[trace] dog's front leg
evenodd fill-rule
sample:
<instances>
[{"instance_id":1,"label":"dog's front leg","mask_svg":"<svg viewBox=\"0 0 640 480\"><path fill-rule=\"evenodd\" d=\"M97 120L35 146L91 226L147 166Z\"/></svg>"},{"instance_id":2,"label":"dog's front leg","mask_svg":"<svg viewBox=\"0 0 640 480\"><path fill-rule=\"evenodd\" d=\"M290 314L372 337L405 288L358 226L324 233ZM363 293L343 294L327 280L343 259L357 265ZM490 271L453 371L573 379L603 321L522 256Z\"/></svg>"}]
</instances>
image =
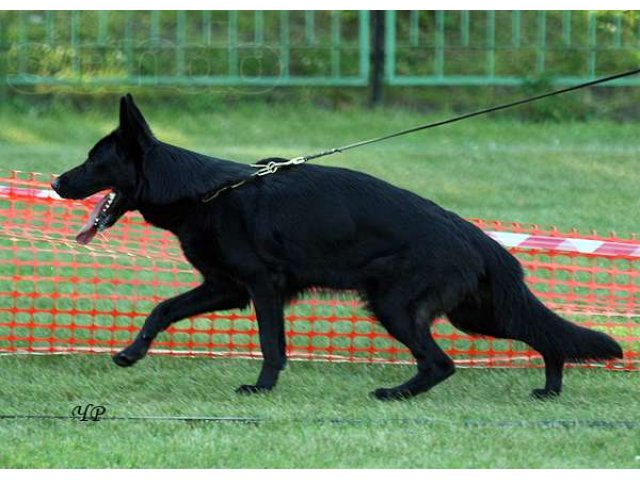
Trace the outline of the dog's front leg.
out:
<instances>
[{"instance_id":1,"label":"dog's front leg","mask_svg":"<svg viewBox=\"0 0 640 480\"><path fill-rule=\"evenodd\" d=\"M284 300L281 294L274 289L263 285L249 289L254 303L259 330L260 345L263 356L263 363L256 385L241 385L236 392L246 394L269 391L276 385L280 371L286 366L286 344L284 326Z\"/></svg>"},{"instance_id":2,"label":"dog's front leg","mask_svg":"<svg viewBox=\"0 0 640 480\"><path fill-rule=\"evenodd\" d=\"M129 367L145 356L151 344L158 334L166 329L173 323L191 316L218 310L225 310L245 307L249 301L249 293L240 287L224 283L212 282L205 282L199 287L167 300L156 306L146 320L144 325L132 343L126 348L113 357L114 362L121 367Z\"/></svg>"}]
</instances>

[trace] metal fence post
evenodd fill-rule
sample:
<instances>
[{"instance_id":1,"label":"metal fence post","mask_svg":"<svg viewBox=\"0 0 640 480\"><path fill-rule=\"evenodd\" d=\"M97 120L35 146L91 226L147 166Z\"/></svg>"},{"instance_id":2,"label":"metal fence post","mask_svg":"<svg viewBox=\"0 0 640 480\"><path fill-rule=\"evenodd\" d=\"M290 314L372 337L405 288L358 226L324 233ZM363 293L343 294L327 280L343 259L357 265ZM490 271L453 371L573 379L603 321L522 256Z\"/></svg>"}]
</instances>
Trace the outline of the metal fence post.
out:
<instances>
[{"instance_id":1,"label":"metal fence post","mask_svg":"<svg viewBox=\"0 0 640 480\"><path fill-rule=\"evenodd\" d=\"M388 83L392 84L395 79L396 55L396 13L393 9L385 12L385 56L384 60L385 70L385 79Z\"/></svg>"},{"instance_id":2,"label":"metal fence post","mask_svg":"<svg viewBox=\"0 0 640 480\"><path fill-rule=\"evenodd\" d=\"M376 106L382 103L383 99L384 66L385 58L385 15L384 11L371 11L371 21L372 25L371 40L372 47L371 54L371 63L372 67L371 71L370 92L370 102L371 106Z\"/></svg>"},{"instance_id":3,"label":"metal fence post","mask_svg":"<svg viewBox=\"0 0 640 480\"><path fill-rule=\"evenodd\" d=\"M228 44L228 76L234 79L237 79L239 75L238 54L237 46L238 47L238 11L229 11L228 16L228 34L227 38Z\"/></svg>"},{"instance_id":4,"label":"metal fence post","mask_svg":"<svg viewBox=\"0 0 640 480\"><path fill-rule=\"evenodd\" d=\"M0 18L0 100L4 102L8 97L8 53L9 47L7 29L8 25L2 23Z\"/></svg>"}]
</instances>

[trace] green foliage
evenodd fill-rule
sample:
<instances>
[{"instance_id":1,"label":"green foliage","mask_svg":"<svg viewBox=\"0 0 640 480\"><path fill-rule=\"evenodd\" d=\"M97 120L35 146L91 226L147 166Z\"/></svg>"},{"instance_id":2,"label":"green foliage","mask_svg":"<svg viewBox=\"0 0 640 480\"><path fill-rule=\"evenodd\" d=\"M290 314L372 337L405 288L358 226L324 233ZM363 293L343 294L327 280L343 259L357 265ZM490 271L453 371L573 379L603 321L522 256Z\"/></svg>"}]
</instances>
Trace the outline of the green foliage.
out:
<instances>
[{"instance_id":1,"label":"green foliage","mask_svg":"<svg viewBox=\"0 0 640 480\"><path fill-rule=\"evenodd\" d=\"M597 111L597 105L589 91L580 93L562 95L543 101L539 101L527 104L519 107L519 114L531 121L537 122L546 121L580 121L595 117L593 112ZM552 79L547 76L543 76L536 79L526 80L523 85L522 92L524 97L529 97L554 90ZM607 99L602 99L604 103Z\"/></svg>"}]
</instances>

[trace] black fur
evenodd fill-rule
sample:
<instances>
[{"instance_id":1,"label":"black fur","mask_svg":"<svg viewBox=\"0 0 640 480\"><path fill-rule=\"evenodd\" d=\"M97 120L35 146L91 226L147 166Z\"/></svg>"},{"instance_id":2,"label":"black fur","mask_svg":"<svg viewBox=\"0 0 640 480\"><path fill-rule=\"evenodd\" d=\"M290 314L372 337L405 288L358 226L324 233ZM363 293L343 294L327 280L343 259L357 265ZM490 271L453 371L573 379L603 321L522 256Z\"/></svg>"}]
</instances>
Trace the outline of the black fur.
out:
<instances>
[{"instance_id":1,"label":"black fur","mask_svg":"<svg viewBox=\"0 0 640 480\"><path fill-rule=\"evenodd\" d=\"M240 386L238 391L248 393L273 389L286 362L283 309L287 301L311 287L357 290L383 326L412 352L417 362L417 374L401 386L375 390L377 399L407 398L428 390L454 373L454 364L432 339L429 326L437 315L445 314L456 327L471 333L524 341L543 355L546 365L546 386L533 392L538 398L560 394L565 360L607 359L623 356L620 346L608 336L568 323L545 307L524 284L522 270L516 259L474 225L428 200L363 173L308 164L287 169L224 193L209 204L200 200L208 192L248 177L254 170L249 166L213 158L170 145L156 139L129 94L121 100L120 127L97 144L84 164L60 176L53 186L62 197L82 198L108 187L119 193L120 205L111 224L127 210L139 210L147 222L176 234L187 258L205 279L200 287L158 304L132 344L113 358L119 366L129 366L144 357L156 335L178 320L211 311L246 307L252 300L256 311L264 362L256 384Z\"/></svg>"}]
</instances>

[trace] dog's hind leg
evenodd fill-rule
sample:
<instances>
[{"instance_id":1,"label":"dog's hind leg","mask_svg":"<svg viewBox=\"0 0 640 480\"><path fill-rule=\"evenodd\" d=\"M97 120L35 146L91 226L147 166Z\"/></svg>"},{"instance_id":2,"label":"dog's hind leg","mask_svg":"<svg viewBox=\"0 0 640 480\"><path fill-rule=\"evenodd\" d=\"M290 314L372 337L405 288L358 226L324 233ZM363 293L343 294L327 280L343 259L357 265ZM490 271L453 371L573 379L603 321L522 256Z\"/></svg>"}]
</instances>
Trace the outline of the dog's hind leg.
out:
<instances>
[{"instance_id":1,"label":"dog's hind leg","mask_svg":"<svg viewBox=\"0 0 640 480\"><path fill-rule=\"evenodd\" d=\"M280 371L284 369L286 362L286 347L284 325L284 297L277 289L261 284L250 289L258 323L259 331L260 345L263 356L263 362L259 376L255 385L241 385L235 392L243 394L249 394L269 391L276 385Z\"/></svg>"},{"instance_id":2,"label":"dog's hind leg","mask_svg":"<svg viewBox=\"0 0 640 480\"><path fill-rule=\"evenodd\" d=\"M562 389L562 384L564 364L564 359L549 355L543 355L545 366L545 374L546 378L545 383L545 387L541 389L534 389L531 394L533 398L543 400L557 397L560 393Z\"/></svg>"},{"instance_id":3,"label":"dog's hind leg","mask_svg":"<svg viewBox=\"0 0 640 480\"><path fill-rule=\"evenodd\" d=\"M191 316L218 310L225 310L246 307L249 302L248 292L241 287L224 282L216 282L208 281L194 289L162 302L156 306L146 320L144 325L132 343L126 348L113 357L114 362L121 367L128 367L144 357L157 335L175 322Z\"/></svg>"},{"instance_id":4,"label":"dog's hind leg","mask_svg":"<svg viewBox=\"0 0 640 480\"><path fill-rule=\"evenodd\" d=\"M455 370L454 363L435 342L429 329L431 321L435 315L434 309L426 302L422 302L418 315L412 315L410 309L406 304L399 308L393 306L391 302L386 304L376 301L371 306L377 318L392 336L409 348L417 363L417 374L406 382L393 388L380 388L374 391L372 395L381 400L406 399L427 391L453 374Z\"/></svg>"},{"instance_id":5,"label":"dog's hind leg","mask_svg":"<svg viewBox=\"0 0 640 480\"><path fill-rule=\"evenodd\" d=\"M448 318L455 327L470 334L478 334L498 338L513 339L525 342L541 353L544 359L546 380L544 388L533 390L532 397L539 399L544 399L558 396L562 389L562 382L565 359L548 348L548 343L540 340L535 334L535 330L522 323L513 323L509 325L503 325L496 317L491 298L484 295L479 300L467 299L449 313Z\"/></svg>"}]
</instances>

